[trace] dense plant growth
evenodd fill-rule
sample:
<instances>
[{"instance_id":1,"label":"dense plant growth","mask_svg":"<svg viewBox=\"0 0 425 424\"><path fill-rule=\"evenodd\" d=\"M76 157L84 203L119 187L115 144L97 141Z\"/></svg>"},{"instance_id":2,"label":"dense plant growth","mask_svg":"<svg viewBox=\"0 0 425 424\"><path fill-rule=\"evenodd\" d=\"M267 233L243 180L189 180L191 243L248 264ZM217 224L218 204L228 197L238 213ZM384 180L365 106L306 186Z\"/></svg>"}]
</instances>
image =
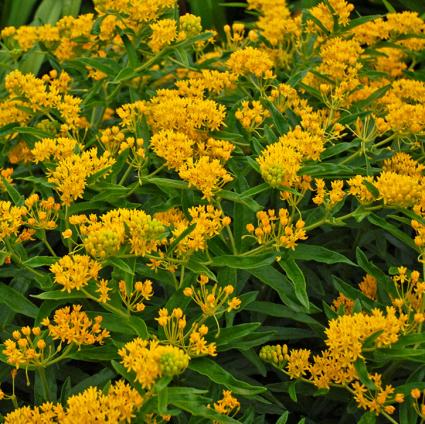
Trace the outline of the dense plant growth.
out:
<instances>
[{"instance_id":1,"label":"dense plant growth","mask_svg":"<svg viewBox=\"0 0 425 424\"><path fill-rule=\"evenodd\" d=\"M224 37L203 28L199 16L179 13L175 0L95 0L95 13L63 17L55 23L4 28L1 32L2 85L0 107L0 258L1 376L0 407L6 423L197 422L422 423L425 419L425 286L424 277L425 229L424 153L425 120L425 74L421 69L425 48L425 21L415 12L390 12L381 16L358 16L353 5L343 0L326 0L300 13L292 13L283 0L247 0L247 10L256 20L224 26Z\"/></svg>"}]
</instances>

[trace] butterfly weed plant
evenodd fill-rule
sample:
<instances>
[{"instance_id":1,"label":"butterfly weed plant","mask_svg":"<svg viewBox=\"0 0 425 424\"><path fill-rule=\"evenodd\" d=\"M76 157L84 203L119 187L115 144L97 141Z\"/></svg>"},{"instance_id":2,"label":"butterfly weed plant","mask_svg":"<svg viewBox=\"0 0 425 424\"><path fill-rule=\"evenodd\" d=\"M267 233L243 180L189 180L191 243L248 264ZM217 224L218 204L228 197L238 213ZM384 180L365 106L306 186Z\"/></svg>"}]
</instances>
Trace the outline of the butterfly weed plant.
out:
<instances>
[{"instance_id":1,"label":"butterfly weed plant","mask_svg":"<svg viewBox=\"0 0 425 424\"><path fill-rule=\"evenodd\" d=\"M223 37L203 26L198 15L180 14L175 0L95 0L93 13L62 17L55 23L4 28L1 32L0 167L0 361L0 410L5 423L159 423L163 422L192 423L423 423L425 419L425 192L424 164L425 113L425 21L415 12L390 12L384 15L360 16L346 0L327 0L294 14L283 0L247 0L248 20L223 27ZM42 57L38 74L25 72L29 59Z\"/></svg>"}]
</instances>

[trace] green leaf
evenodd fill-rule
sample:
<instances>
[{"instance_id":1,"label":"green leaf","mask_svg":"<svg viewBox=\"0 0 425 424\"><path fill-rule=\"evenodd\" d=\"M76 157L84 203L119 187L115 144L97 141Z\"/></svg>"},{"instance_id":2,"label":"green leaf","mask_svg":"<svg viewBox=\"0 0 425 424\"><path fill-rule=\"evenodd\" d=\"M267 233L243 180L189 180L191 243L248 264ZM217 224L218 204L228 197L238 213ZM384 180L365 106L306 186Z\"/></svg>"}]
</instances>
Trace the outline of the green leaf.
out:
<instances>
[{"instance_id":1,"label":"green leaf","mask_svg":"<svg viewBox=\"0 0 425 424\"><path fill-rule=\"evenodd\" d=\"M246 256L228 255L218 256L213 258L211 266L224 267L228 267L238 269L253 269L264 266L272 264L275 260L275 254L262 254L264 255L252 256Z\"/></svg>"},{"instance_id":2,"label":"green leaf","mask_svg":"<svg viewBox=\"0 0 425 424\"><path fill-rule=\"evenodd\" d=\"M369 390L373 390L375 389L375 385L368 375L368 371L364 360L360 358L354 362L354 366L357 372L359 378L362 384L366 386Z\"/></svg>"},{"instance_id":3,"label":"green leaf","mask_svg":"<svg viewBox=\"0 0 425 424\"><path fill-rule=\"evenodd\" d=\"M12 311L19 313L32 318L36 318L38 312L38 308L21 293L17 290L3 283L0 283L0 303L7 305Z\"/></svg>"},{"instance_id":4,"label":"green leaf","mask_svg":"<svg viewBox=\"0 0 425 424\"><path fill-rule=\"evenodd\" d=\"M65 292L67 291L59 290L54 290L52 291L48 291L35 295L31 295L31 297L44 300L65 300L82 299L86 298L86 295L80 291L76 290L75 290L70 293Z\"/></svg>"},{"instance_id":5,"label":"green leaf","mask_svg":"<svg viewBox=\"0 0 425 424\"><path fill-rule=\"evenodd\" d=\"M271 266L266 266L264 267L260 267L249 270L250 274L256 278L263 283L267 285L277 292L282 302L288 306L293 310L298 312L303 310L300 306L293 294L293 292L290 284L291 284L287 277L281 273Z\"/></svg>"},{"instance_id":6,"label":"green leaf","mask_svg":"<svg viewBox=\"0 0 425 424\"><path fill-rule=\"evenodd\" d=\"M358 265L353 262L345 256L339 253L317 245L301 244L296 247L295 251L289 251L289 255L295 260L303 260L307 261L312 260L321 263L329 264L344 263L353 266L357 267Z\"/></svg>"},{"instance_id":7,"label":"green leaf","mask_svg":"<svg viewBox=\"0 0 425 424\"><path fill-rule=\"evenodd\" d=\"M262 206L258 203L252 199L248 197L242 197L242 195L226 190L220 190L217 194L217 196L227 200L233 201L233 202L242 204L243 205L254 212L256 212L262 209Z\"/></svg>"},{"instance_id":8,"label":"green leaf","mask_svg":"<svg viewBox=\"0 0 425 424\"><path fill-rule=\"evenodd\" d=\"M94 362L101 361L109 361L120 358L119 357L116 346L112 344L106 344L108 345L96 346L82 346L76 351L68 355L68 357L78 360L90 361Z\"/></svg>"},{"instance_id":9,"label":"green leaf","mask_svg":"<svg viewBox=\"0 0 425 424\"><path fill-rule=\"evenodd\" d=\"M243 396L251 396L266 392L266 388L262 386L254 386L246 382L237 379L231 374L214 361L208 358L196 358L191 361L189 365L189 368L198 373L207 377L212 381L216 383L224 386L235 394Z\"/></svg>"},{"instance_id":10,"label":"green leaf","mask_svg":"<svg viewBox=\"0 0 425 424\"><path fill-rule=\"evenodd\" d=\"M199 394L206 392L192 388L186 387L168 387L168 403L183 411L187 412L193 417L199 417L206 418L210 422L216 422L226 424L235 424L240 422L225 415L218 414L213 408L209 408L205 405L211 400Z\"/></svg>"},{"instance_id":11,"label":"green leaf","mask_svg":"<svg viewBox=\"0 0 425 424\"><path fill-rule=\"evenodd\" d=\"M293 284L294 289L296 297L304 308L308 311L310 307L309 302L306 285L306 281L303 273L295 261L295 260L288 256L282 258L279 264L286 273L289 279Z\"/></svg>"},{"instance_id":12,"label":"green leaf","mask_svg":"<svg viewBox=\"0 0 425 424\"><path fill-rule=\"evenodd\" d=\"M218 347L229 344L231 346L236 340L241 339L250 334L260 327L262 323L256 322L258 323L246 323L238 325L235 325L231 327L221 329L220 336L216 339L216 343Z\"/></svg>"},{"instance_id":13,"label":"green leaf","mask_svg":"<svg viewBox=\"0 0 425 424\"><path fill-rule=\"evenodd\" d=\"M23 265L33 268L37 268L39 267L51 265L57 262L58 259L50 256L37 256L32 258L31 258L23 262Z\"/></svg>"},{"instance_id":14,"label":"green leaf","mask_svg":"<svg viewBox=\"0 0 425 424\"><path fill-rule=\"evenodd\" d=\"M80 11L82 0L63 0L63 6L62 15L65 16L72 16L76 17Z\"/></svg>"},{"instance_id":15,"label":"green leaf","mask_svg":"<svg viewBox=\"0 0 425 424\"><path fill-rule=\"evenodd\" d=\"M122 39L127 52L128 59L129 65L133 68L135 68L140 65L139 57L137 52L127 35L123 32L122 31L120 35Z\"/></svg>"},{"instance_id":16,"label":"green leaf","mask_svg":"<svg viewBox=\"0 0 425 424\"><path fill-rule=\"evenodd\" d=\"M108 258L106 262L105 261L105 265L109 265L126 273L132 275L134 274L134 271L128 264L125 260L118 258Z\"/></svg>"},{"instance_id":17,"label":"green leaf","mask_svg":"<svg viewBox=\"0 0 425 424\"><path fill-rule=\"evenodd\" d=\"M296 388L297 381L296 380L291 382L288 388L288 393L290 397L293 402L297 402L298 401L297 397Z\"/></svg>"},{"instance_id":18,"label":"green leaf","mask_svg":"<svg viewBox=\"0 0 425 424\"><path fill-rule=\"evenodd\" d=\"M12 201L16 206L20 206L24 204L24 199L16 189L2 176L3 185L5 186L8 193Z\"/></svg>"},{"instance_id":19,"label":"green leaf","mask_svg":"<svg viewBox=\"0 0 425 424\"><path fill-rule=\"evenodd\" d=\"M289 412L287 411L285 411L279 418L276 422L276 424L286 424L289 417Z\"/></svg>"},{"instance_id":20,"label":"green leaf","mask_svg":"<svg viewBox=\"0 0 425 424\"><path fill-rule=\"evenodd\" d=\"M376 414L370 411L365 413L364 413L358 422L358 424L375 424L377 420L377 418Z\"/></svg>"},{"instance_id":21,"label":"green leaf","mask_svg":"<svg viewBox=\"0 0 425 424\"><path fill-rule=\"evenodd\" d=\"M390 223L384 219L375 214L368 215L369 222L385 230L392 235L401 241L407 246L411 248L417 252L417 247L414 242L412 238L410 237L404 232L399 229L394 225Z\"/></svg>"}]
</instances>

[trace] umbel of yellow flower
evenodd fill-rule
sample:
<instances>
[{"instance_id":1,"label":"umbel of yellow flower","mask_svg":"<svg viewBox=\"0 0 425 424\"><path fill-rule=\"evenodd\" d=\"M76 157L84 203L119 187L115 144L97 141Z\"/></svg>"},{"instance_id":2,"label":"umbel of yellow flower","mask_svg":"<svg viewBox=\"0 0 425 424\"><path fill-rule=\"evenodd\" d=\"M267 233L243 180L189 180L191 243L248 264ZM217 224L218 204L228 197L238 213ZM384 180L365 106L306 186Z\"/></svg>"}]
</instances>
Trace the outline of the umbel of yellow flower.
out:
<instances>
[{"instance_id":1,"label":"umbel of yellow flower","mask_svg":"<svg viewBox=\"0 0 425 424\"><path fill-rule=\"evenodd\" d=\"M105 329L101 328L102 316L96 316L93 322L84 311L81 311L82 305L73 305L72 308L69 306L56 310L52 322L47 317L42 321L42 325L48 327L49 335L55 340L59 339L62 342L69 344L74 343L79 346L84 345L91 345L97 343L102 344L105 338L109 337L109 332Z\"/></svg>"},{"instance_id":2,"label":"umbel of yellow flower","mask_svg":"<svg viewBox=\"0 0 425 424\"><path fill-rule=\"evenodd\" d=\"M305 224L302 219L298 220L294 225L287 209L281 208L278 213L278 217L274 210L261 211L257 212L258 226L256 227L252 224L248 224L246 227L248 232L254 235L259 244L265 244L272 243L277 249L280 247L284 247L288 249L295 249L297 240L306 240L308 238L304 229Z\"/></svg>"},{"instance_id":3,"label":"umbel of yellow flower","mask_svg":"<svg viewBox=\"0 0 425 424\"><path fill-rule=\"evenodd\" d=\"M85 287L91 279L96 279L101 268L100 264L86 255L66 255L50 267L50 271L54 274L55 278L54 279L56 283L64 286L62 290L66 290L68 293L75 289L79 290Z\"/></svg>"},{"instance_id":4,"label":"umbel of yellow flower","mask_svg":"<svg viewBox=\"0 0 425 424\"><path fill-rule=\"evenodd\" d=\"M7 362L18 369L22 366L27 367L31 365L40 365L46 357L46 342L42 335L40 327L31 328L28 326L20 328L22 330L16 330L12 333L13 339L9 339L5 340L4 345L5 347L2 352L7 358Z\"/></svg>"},{"instance_id":5,"label":"umbel of yellow flower","mask_svg":"<svg viewBox=\"0 0 425 424\"><path fill-rule=\"evenodd\" d=\"M109 152L105 152L101 157L97 157L97 149L94 148L84 152L80 155L74 154L59 161L55 169L49 172L48 181L54 184L60 195L62 201L65 205L70 206L72 202L83 196L88 177L98 172L106 169L114 164L115 160L111 158Z\"/></svg>"},{"instance_id":6,"label":"umbel of yellow flower","mask_svg":"<svg viewBox=\"0 0 425 424\"><path fill-rule=\"evenodd\" d=\"M59 423L64 424L87 423L90 416L90 422L107 423L105 422L116 423L130 422L134 417L136 412L143 404L143 398L138 391L122 380L119 380L110 386L106 393L95 387L89 387L83 392L68 398L65 407L60 404L47 403L31 408L27 406L22 407L15 410L6 415L5 420L5 424L42 423Z\"/></svg>"},{"instance_id":7,"label":"umbel of yellow flower","mask_svg":"<svg viewBox=\"0 0 425 424\"><path fill-rule=\"evenodd\" d=\"M279 141L268 146L263 150L257 160L260 168L260 172L264 180L271 186L277 188L281 188L284 186L290 187L295 181L299 170L301 166L301 154L286 144L281 139Z\"/></svg>"},{"instance_id":8,"label":"umbel of yellow flower","mask_svg":"<svg viewBox=\"0 0 425 424\"><path fill-rule=\"evenodd\" d=\"M185 331L187 322L186 317L181 309L182 308L174 308L170 315L166 308L159 309L159 317L155 319L163 329L167 342L171 344L179 347L185 350L191 358L194 357L207 355L216 356L216 343L208 343L205 338L209 330L205 324L199 325L195 323L188 331Z\"/></svg>"},{"instance_id":9,"label":"umbel of yellow flower","mask_svg":"<svg viewBox=\"0 0 425 424\"><path fill-rule=\"evenodd\" d=\"M9 201L0 201L0 241L12 235L16 235L18 233L19 229L23 223L22 217L26 215L27 211L25 207L12 206L12 203Z\"/></svg>"},{"instance_id":10,"label":"umbel of yellow flower","mask_svg":"<svg viewBox=\"0 0 425 424\"><path fill-rule=\"evenodd\" d=\"M215 284L210 288L207 287L207 283L209 282L209 278L205 275L200 275L198 281L200 288L195 288L194 286L186 287L183 292L185 296L191 297L200 307L205 316L218 316L226 311L229 312L238 309L240 306L241 302L239 298L235 297L230 298L230 295L234 292L234 288L232 285L228 285L223 288Z\"/></svg>"},{"instance_id":11,"label":"umbel of yellow flower","mask_svg":"<svg viewBox=\"0 0 425 424\"><path fill-rule=\"evenodd\" d=\"M161 345L155 340L150 341L137 338L127 343L118 353L122 357L122 362L127 371L135 373L135 381L139 382L144 389L150 389L161 376L174 376L183 373L189 364L190 358L183 350L171 345Z\"/></svg>"}]
</instances>

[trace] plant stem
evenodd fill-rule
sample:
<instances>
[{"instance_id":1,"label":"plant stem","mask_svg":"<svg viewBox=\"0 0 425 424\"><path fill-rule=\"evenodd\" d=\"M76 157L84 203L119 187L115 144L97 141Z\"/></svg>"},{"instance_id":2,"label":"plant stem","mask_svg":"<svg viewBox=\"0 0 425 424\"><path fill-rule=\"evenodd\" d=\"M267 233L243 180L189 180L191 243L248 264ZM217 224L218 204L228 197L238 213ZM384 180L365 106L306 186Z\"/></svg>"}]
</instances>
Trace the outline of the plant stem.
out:
<instances>
[{"instance_id":1,"label":"plant stem","mask_svg":"<svg viewBox=\"0 0 425 424\"><path fill-rule=\"evenodd\" d=\"M86 289L81 289L81 290L88 298L97 302L101 304L101 306L105 309L118 315L126 319L130 318L129 317L128 313L126 313L115 307L107 303L100 303L97 298L89 293Z\"/></svg>"},{"instance_id":2,"label":"plant stem","mask_svg":"<svg viewBox=\"0 0 425 424\"><path fill-rule=\"evenodd\" d=\"M40 378L41 383L43 390L43 396L45 401L49 401L50 399L49 392L49 388L47 379L44 367L38 367L37 370L38 374Z\"/></svg>"},{"instance_id":3,"label":"plant stem","mask_svg":"<svg viewBox=\"0 0 425 424\"><path fill-rule=\"evenodd\" d=\"M41 240L46 247L49 251L54 257L57 257L57 255L48 241L46 235L45 231L43 230L41 238Z\"/></svg>"},{"instance_id":4,"label":"plant stem","mask_svg":"<svg viewBox=\"0 0 425 424\"><path fill-rule=\"evenodd\" d=\"M123 185L127 178L131 172L132 171L132 167L130 166L129 165L124 174L118 183L118 185Z\"/></svg>"}]
</instances>

